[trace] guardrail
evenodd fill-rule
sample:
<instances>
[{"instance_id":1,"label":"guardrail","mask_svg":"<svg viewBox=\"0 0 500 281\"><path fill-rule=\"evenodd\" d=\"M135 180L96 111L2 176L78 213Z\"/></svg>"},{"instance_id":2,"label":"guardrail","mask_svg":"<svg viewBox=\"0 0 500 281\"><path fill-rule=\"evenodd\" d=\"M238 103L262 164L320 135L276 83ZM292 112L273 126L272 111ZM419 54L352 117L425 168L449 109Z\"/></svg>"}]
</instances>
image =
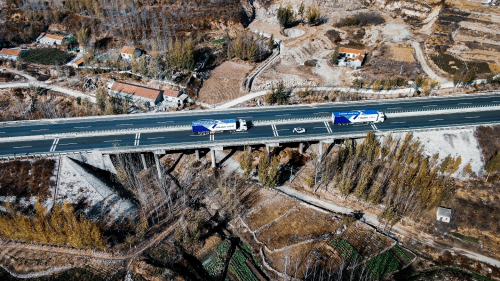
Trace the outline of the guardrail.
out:
<instances>
[{"instance_id":1,"label":"guardrail","mask_svg":"<svg viewBox=\"0 0 500 281\"><path fill-rule=\"evenodd\" d=\"M135 153L150 151L170 151L192 149L210 149L216 147L227 147L253 145L261 145L277 143L319 142L317 141L336 139L349 139L364 138L369 130L361 130L357 132L344 134L342 133L330 134L326 133L313 136L301 136L295 135L288 137L271 137L249 138L218 142L208 141L203 141L182 143L178 143L174 145L150 145L115 147L103 149L76 151L41 153L30 154L17 156L6 156L0 157L0 161L8 161L18 159L24 159L40 157L45 157L68 156L80 154L90 154L97 150L102 154ZM420 128L408 129L404 128L399 130L381 131L374 131L375 135L380 136L386 136L394 133L421 132L466 129L471 129L479 126L492 125L500 125L500 121L489 122L478 124L472 124L452 126L440 126L433 128Z\"/></svg>"}]
</instances>

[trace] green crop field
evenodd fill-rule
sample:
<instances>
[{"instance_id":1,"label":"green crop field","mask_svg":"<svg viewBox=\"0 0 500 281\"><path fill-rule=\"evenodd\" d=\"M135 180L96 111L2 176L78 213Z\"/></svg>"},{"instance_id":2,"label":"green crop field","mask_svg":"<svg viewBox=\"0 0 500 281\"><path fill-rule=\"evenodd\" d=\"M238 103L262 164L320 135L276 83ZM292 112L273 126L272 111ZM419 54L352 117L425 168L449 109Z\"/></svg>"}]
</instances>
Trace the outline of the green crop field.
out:
<instances>
[{"instance_id":1,"label":"green crop field","mask_svg":"<svg viewBox=\"0 0 500 281\"><path fill-rule=\"evenodd\" d=\"M229 270L235 274L238 278L241 281L259 281L259 280L253 273L246 263L246 257L238 250L236 250L231 259L229 265Z\"/></svg>"},{"instance_id":2,"label":"green crop field","mask_svg":"<svg viewBox=\"0 0 500 281\"><path fill-rule=\"evenodd\" d=\"M401 269L401 266L391 253L387 251L383 253L370 260L365 264L356 268L355 270L357 274L361 274L362 271L367 272L373 280L378 280L388 274L392 273L397 270Z\"/></svg>"},{"instance_id":3,"label":"green crop field","mask_svg":"<svg viewBox=\"0 0 500 281\"><path fill-rule=\"evenodd\" d=\"M330 242L330 243L334 248L340 252L344 259L345 260L349 262L358 261L358 262L362 260L363 256L355 249L347 241L340 237L338 237Z\"/></svg>"}]
</instances>

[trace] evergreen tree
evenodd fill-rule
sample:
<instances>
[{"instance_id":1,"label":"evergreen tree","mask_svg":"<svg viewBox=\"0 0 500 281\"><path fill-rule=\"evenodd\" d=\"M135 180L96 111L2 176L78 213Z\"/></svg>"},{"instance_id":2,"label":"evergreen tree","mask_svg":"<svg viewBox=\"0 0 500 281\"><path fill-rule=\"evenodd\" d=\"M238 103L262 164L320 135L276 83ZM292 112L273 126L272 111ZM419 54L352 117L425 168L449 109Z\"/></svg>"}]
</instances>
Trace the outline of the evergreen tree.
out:
<instances>
[{"instance_id":1,"label":"evergreen tree","mask_svg":"<svg viewBox=\"0 0 500 281\"><path fill-rule=\"evenodd\" d=\"M289 6L285 6L287 7L280 6L278 9L277 15L278 21L281 27L283 28L287 28L290 26L294 19L294 13L291 7Z\"/></svg>"},{"instance_id":2,"label":"evergreen tree","mask_svg":"<svg viewBox=\"0 0 500 281\"><path fill-rule=\"evenodd\" d=\"M268 42L268 46L269 50L273 50L275 47L275 43L274 36L272 33L271 35Z\"/></svg>"},{"instance_id":3,"label":"evergreen tree","mask_svg":"<svg viewBox=\"0 0 500 281\"><path fill-rule=\"evenodd\" d=\"M337 45L334 50L334 53L333 53L331 61L333 65L337 65L338 64L339 50L339 46Z\"/></svg>"}]
</instances>

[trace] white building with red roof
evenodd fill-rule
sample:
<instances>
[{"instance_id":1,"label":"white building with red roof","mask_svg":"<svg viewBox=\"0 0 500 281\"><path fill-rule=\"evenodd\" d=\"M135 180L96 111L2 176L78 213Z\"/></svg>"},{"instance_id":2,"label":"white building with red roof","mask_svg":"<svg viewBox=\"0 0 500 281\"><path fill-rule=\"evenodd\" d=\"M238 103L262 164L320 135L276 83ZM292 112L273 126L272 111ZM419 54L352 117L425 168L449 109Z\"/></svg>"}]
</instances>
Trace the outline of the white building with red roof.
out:
<instances>
[{"instance_id":1,"label":"white building with red roof","mask_svg":"<svg viewBox=\"0 0 500 281\"><path fill-rule=\"evenodd\" d=\"M24 50L17 49L13 49L3 48L0 52L0 58L6 59L9 60L17 60L17 58L23 51Z\"/></svg>"},{"instance_id":2,"label":"white building with red roof","mask_svg":"<svg viewBox=\"0 0 500 281\"><path fill-rule=\"evenodd\" d=\"M338 65L341 66L349 66L355 68L361 67L363 63L366 53L365 51L361 50L340 47L339 50L339 58Z\"/></svg>"},{"instance_id":3,"label":"white building with red roof","mask_svg":"<svg viewBox=\"0 0 500 281\"><path fill-rule=\"evenodd\" d=\"M52 46L53 45L61 45L63 42L65 38L62 36L54 35L46 33L41 33L39 37L36 40L36 42L43 44Z\"/></svg>"}]
</instances>

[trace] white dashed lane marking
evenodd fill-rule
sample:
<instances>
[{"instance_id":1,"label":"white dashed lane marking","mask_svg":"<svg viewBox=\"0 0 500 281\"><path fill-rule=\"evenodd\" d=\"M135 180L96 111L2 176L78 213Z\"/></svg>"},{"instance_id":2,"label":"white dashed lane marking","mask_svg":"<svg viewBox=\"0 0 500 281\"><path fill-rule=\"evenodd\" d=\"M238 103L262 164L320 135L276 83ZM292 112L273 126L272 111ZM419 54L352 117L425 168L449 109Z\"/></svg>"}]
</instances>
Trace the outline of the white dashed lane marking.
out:
<instances>
[{"instance_id":1,"label":"white dashed lane marking","mask_svg":"<svg viewBox=\"0 0 500 281\"><path fill-rule=\"evenodd\" d=\"M325 126L328 132L328 133L332 133L333 132L330 126L328 121L324 121Z\"/></svg>"},{"instance_id":2,"label":"white dashed lane marking","mask_svg":"<svg viewBox=\"0 0 500 281\"><path fill-rule=\"evenodd\" d=\"M273 132L274 136L277 137L279 136L276 126L277 125L271 125Z\"/></svg>"},{"instance_id":3,"label":"white dashed lane marking","mask_svg":"<svg viewBox=\"0 0 500 281\"><path fill-rule=\"evenodd\" d=\"M135 139L134 146L138 146L140 141L140 134L142 133L137 133L135 137Z\"/></svg>"},{"instance_id":4,"label":"white dashed lane marking","mask_svg":"<svg viewBox=\"0 0 500 281\"><path fill-rule=\"evenodd\" d=\"M57 137L56 140L55 138L51 147L50 152L56 151L55 150L56 148L59 141L59 140Z\"/></svg>"}]
</instances>

